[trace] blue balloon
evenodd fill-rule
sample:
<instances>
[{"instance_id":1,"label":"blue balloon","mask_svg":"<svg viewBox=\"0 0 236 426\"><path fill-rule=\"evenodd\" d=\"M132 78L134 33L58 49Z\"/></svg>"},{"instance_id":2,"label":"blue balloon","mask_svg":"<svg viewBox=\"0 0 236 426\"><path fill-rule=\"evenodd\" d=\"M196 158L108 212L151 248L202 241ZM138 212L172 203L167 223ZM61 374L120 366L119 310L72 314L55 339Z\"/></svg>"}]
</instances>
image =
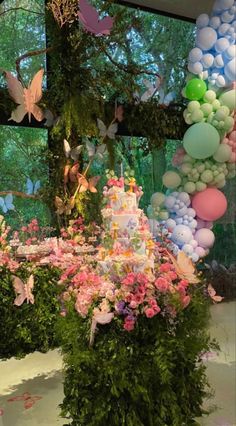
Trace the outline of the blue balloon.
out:
<instances>
[{"instance_id":1,"label":"blue balloon","mask_svg":"<svg viewBox=\"0 0 236 426\"><path fill-rule=\"evenodd\" d=\"M191 231L188 226L184 225L177 225L174 229L171 238L178 246L181 246L190 242L193 238L192 232Z\"/></svg>"},{"instance_id":2,"label":"blue balloon","mask_svg":"<svg viewBox=\"0 0 236 426\"><path fill-rule=\"evenodd\" d=\"M236 80L236 58L234 58L225 65L225 74L229 81L232 82Z\"/></svg>"},{"instance_id":3,"label":"blue balloon","mask_svg":"<svg viewBox=\"0 0 236 426\"><path fill-rule=\"evenodd\" d=\"M218 16L214 16L210 18L209 24L212 28L216 29L220 26L221 22L220 18Z\"/></svg>"},{"instance_id":4,"label":"blue balloon","mask_svg":"<svg viewBox=\"0 0 236 426\"><path fill-rule=\"evenodd\" d=\"M215 44L215 48L216 52L221 53L227 49L230 45L230 44L227 38L223 37L217 40Z\"/></svg>"},{"instance_id":5,"label":"blue balloon","mask_svg":"<svg viewBox=\"0 0 236 426\"><path fill-rule=\"evenodd\" d=\"M200 61L203 55L202 50L196 47L192 49L189 54L189 59L191 62L195 62Z\"/></svg>"},{"instance_id":6,"label":"blue balloon","mask_svg":"<svg viewBox=\"0 0 236 426\"><path fill-rule=\"evenodd\" d=\"M203 14L199 15L196 21L196 24L198 28L202 28L207 26L209 23L209 16L206 14Z\"/></svg>"},{"instance_id":7,"label":"blue balloon","mask_svg":"<svg viewBox=\"0 0 236 426\"><path fill-rule=\"evenodd\" d=\"M214 66L218 68L220 68L224 67L224 62L223 58L221 54L219 54L215 57L214 62Z\"/></svg>"},{"instance_id":8,"label":"blue balloon","mask_svg":"<svg viewBox=\"0 0 236 426\"><path fill-rule=\"evenodd\" d=\"M223 35L227 34L228 30L230 29L230 25L227 23L223 23L223 25L222 23L218 29L218 34L221 36L225 36Z\"/></svg>"},{"instance_id":9,"label":"blue balloon","mask_svg":"<svg viewBox=\"0 0 236 426\"><path fill-rule=\"evenodd\" d=\"M201 62L204 68L210 68L213 64L214 60L214 56L212 54L208 53L204 55L203 56L201 60Z\"/></svg>"}]
</instances>

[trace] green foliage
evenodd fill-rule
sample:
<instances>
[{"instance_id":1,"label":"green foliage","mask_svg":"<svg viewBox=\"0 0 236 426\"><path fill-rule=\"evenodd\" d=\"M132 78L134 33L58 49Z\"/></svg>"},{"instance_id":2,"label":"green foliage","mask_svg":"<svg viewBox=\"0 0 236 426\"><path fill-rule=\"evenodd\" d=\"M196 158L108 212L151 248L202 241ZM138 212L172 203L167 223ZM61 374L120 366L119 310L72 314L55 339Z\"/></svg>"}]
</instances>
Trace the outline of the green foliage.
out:
<instances>
[{"instance_id":1,"label":"green foliage","mask_svg":"<svg viewBox=\"0 0 236 426\"><path fill-rule=\"evenodd\" d=\"M0 269L0 319L1 317L0 330L1 339L0 342L0 358L8 358L12 356L21 358L27 354L37 350L42 352L46 352L58 345L54 329L55 322L59 314L60 310L59 292L62 291L58 285L59 273L56 269L45 267L35 268L33 271L35 281L33 291L35 302L33 305L25 302L19 307L14 305L15 293L12 280L12 273L8 270L4 269ZM29 275L26 265L22 265L20 269L14 275L18 276L22 279L27 279Z\"/></svg>"},{"instance_id":2,"label":"green foliage","mask_svg":"<svg viewBox=\"0 0 236 426\"><path fill-rule=\"evenodd\" d=\"M214 344L210 342L206 329L209 317L208 304L199 290L194 289L191 303L180 315L177 321L171 324L163 317L157 316L151 319L140 317L136 328L131 333L122 329L121 320L117 318L107 325L99 325L95 339L94 346L90 348L88 342L91 324L76 313L72 306L65 318L59 319L58 330L61 339L62 351L64 355L65 369L64 391L65 397L62 406L62 416L69 416L71 426L122 426L179 426L195 424L193 418L203 415L202 404L203 400L209 393L205 372L205 368L199 360L200 353L208 350Z\"/></svg>"}]
</instances>

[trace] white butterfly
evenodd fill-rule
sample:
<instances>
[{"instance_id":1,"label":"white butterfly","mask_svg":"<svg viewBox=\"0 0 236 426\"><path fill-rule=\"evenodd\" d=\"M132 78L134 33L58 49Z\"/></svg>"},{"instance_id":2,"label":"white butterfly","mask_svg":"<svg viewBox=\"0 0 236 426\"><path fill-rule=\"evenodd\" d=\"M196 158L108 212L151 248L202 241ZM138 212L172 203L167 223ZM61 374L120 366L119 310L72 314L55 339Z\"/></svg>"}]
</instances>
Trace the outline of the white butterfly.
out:
<instances>
[{"instance_id":1,"label":"white butterfly","mask_svg":"<svg viewBox=\"0 0 236 426\"><path fill-rule=\"evenodd\" d=\"M7 213L10 210L14 210L15 208L15 206L13 204L13 196L10 192L10 194L7 194L5 198L1 197L0 198L0 206L3 212L3 213Z\"/></svg>"},{"instance_id":2,"label":"white butterfly","mask_svg":"<svg viewBox=\"0 0 236 426\"><path fill-rule=\"evenodd\" d=\"M26 192L28 195L35 194L37 193L41 186L41 184L40 180L37 180L37 181L33 183L33 181L29 178L27 178L26 185Z\"/></svg>"},{"instance_id":3,"label":"white butterfly","mask_svg":"<svg viewBox=\"0 0 236 426\"><path fill-rule=\"evenodd\" d=\"M83 145L79 145L76 147L71 149L71 148L67 140L65 138L64 140L64 150L66 158L72 157L71 158L75 161L77 161L81 152L83 148Z\"/></svg>"},{"instance_id":4,"label":"white butterfly","mask_svg":"<svg viewBox=\"0 0 236 426\"><path fill-rule=\"evenodd\" d=\"M118 129L118 125L116 122L109 125L108 129L105 125L102 120L98 119L97 120L97 124L100 132L100 136L103 138L107 137L110 139L115 139L115 134L116 134Z\"/></svg>"},{"instance_id":5,"label":"white butterfly","mask_svg":"<svg viewBox=\"0 0 236 426\"><path fill-rule=\"evenodd\" d=\"M136 104L138 104L141 102L146 102L156 94L158 89L160 85L160 81L161 81L159 77L157 77L155 82L154 84L149 81L150 80L144 79L143 82L144 84L147 89L140 97L140 95L137 91L133 94L135 101Z\"/></svg>"},{"instance_id":6,"label":"white butterfly","mask_svg":"<svg viewBox=\"0 0 236 426\"><path fill-rule=\"evenodd\" d=\"M161 105L165 105L167 106L174 100L175 96L175 92L169 92L166 96L163 88L158 91L159 97L159 104Z\"/></svg>"},{"instance_id":7,"label":"white butterfly","mask_svg":"<svg viewBox=\"0 0 236 426\"><path fill-rule=\"evenodd\" d=\"M86 142L86 146L89 158L95 157L96 155L99 159L103 159L104 156L107 152L107 148L106 144L102 144L96 147L94 144L87 140Z\"/></svg>"}]
</instances>

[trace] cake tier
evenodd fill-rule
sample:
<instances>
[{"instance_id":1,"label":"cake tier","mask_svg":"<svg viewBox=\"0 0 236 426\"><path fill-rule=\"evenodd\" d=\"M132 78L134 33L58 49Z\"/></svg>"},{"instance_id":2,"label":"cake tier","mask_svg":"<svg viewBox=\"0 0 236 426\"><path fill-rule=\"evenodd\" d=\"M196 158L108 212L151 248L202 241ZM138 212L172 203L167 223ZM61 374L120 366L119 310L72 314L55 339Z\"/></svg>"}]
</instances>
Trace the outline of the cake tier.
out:
<instances>
[{"instance_id":1,"label":"cake tier","mask_svg":"<svg viewBox=\"0 0 236 426\"><path fill-rule=\"evenodd\" d=\"M118 234L120 230L122 233L123 231L127 231L129 235L131 235L135 232L139 225L139 218L137 214L133 213L129 214L112 214L110 227L111 229L115 226L117 225L118 229Z\"/></svg>"},{"instance_id":2,"label":"cake tier","mask_svg":"<svg viewBox=\"0 0 236 426\"><path fill-rule=\"evenodd\" d=\"M131 192L127 192L121 191L113 194L110 204L111 204L112 211L121 213L123 212L132 213L136 212L137 208L137 199L135 194Z\"/></svg>"}]
</instances>

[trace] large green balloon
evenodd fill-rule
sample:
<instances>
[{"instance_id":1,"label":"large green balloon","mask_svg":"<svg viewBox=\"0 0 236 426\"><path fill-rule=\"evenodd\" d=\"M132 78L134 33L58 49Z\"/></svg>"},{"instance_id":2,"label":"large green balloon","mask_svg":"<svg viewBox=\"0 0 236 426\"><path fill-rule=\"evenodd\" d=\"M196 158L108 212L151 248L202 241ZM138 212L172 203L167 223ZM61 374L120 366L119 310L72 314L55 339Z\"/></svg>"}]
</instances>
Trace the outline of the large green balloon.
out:
<instances>
[{"instance_id":1,"label":"large green balloon","mask_svg":"<svg viewBox=\"0 0 236 426\"><path fill-rule=\"evenodd\" d=\"M191 100L198 100L202 99L207 90L207 87L205 81L202 80L197 78L194 78L189 81L188 82L186 86L186 97Z\"/></svg>"},{"instance_id":2,"label":"large green balloon","mask_svg":"<svg viewBox=\"0 0 236 426\"><path fill-rule=\"evenodd\" d=\"M186 132L183 139L183 144L186 151L190 156L196 159L204 159L212 156L217 150L219 146L220 142L220 136L217 130L211 124L202 122L204 123L197 123L191 126Z\"/></svg>"}]
</instances>

